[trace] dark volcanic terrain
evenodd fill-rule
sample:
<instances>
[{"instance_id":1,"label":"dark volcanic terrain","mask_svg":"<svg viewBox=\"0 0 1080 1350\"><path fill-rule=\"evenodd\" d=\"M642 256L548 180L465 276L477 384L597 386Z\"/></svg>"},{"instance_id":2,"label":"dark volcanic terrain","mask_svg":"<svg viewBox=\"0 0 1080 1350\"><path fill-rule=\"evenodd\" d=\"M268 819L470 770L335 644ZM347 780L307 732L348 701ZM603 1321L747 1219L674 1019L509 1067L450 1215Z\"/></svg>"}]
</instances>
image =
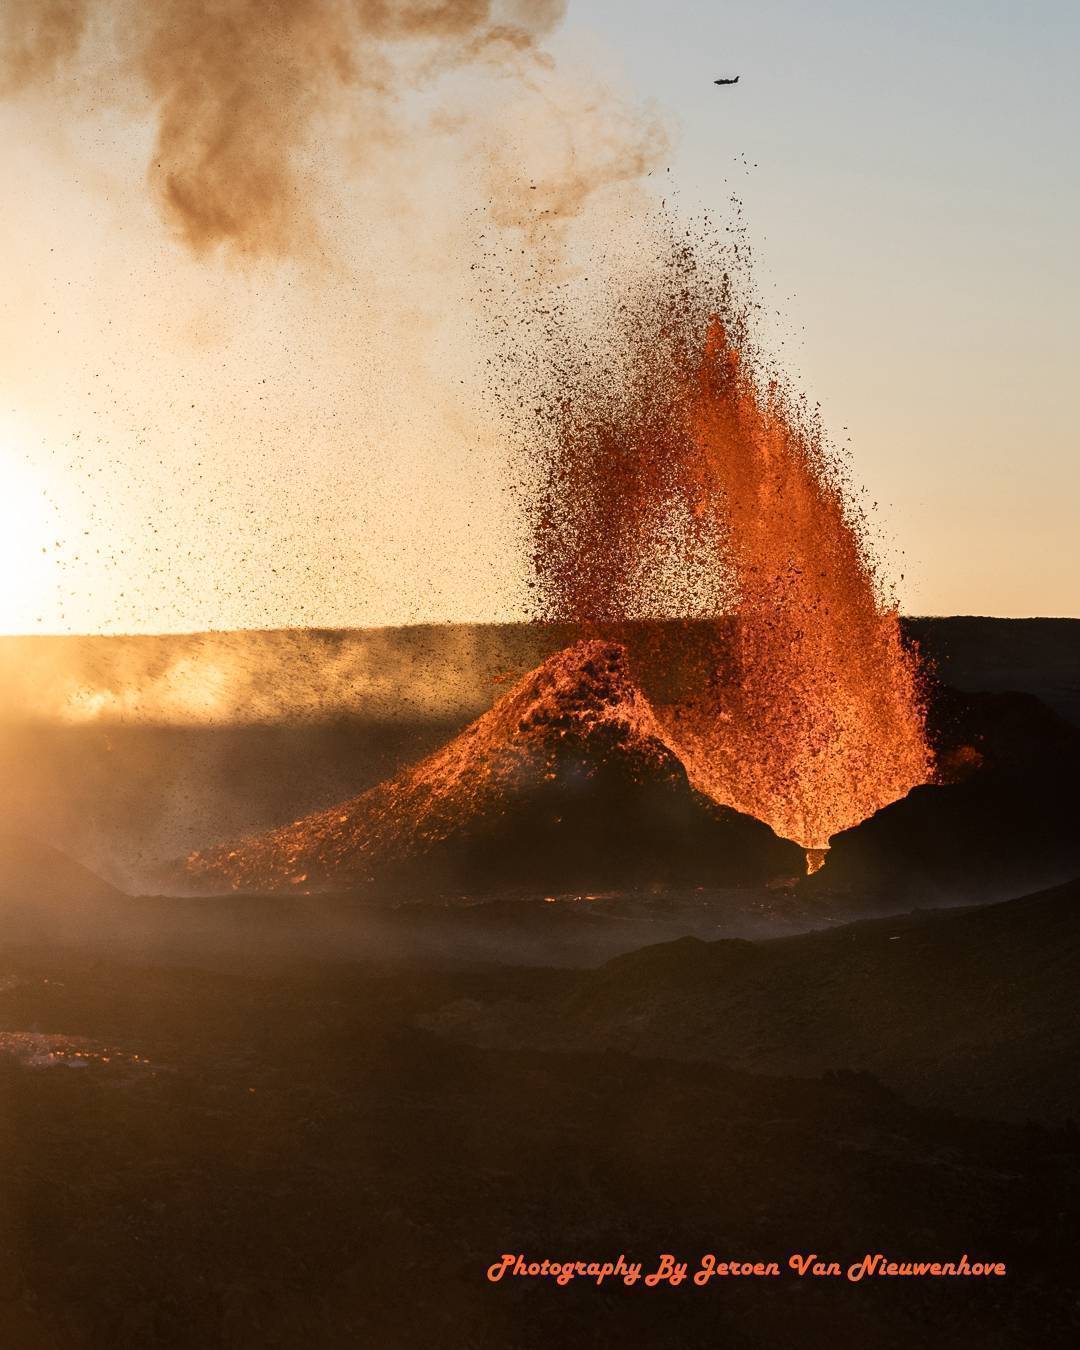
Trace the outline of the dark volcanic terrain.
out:
<instances>
[{"instance_id":1,"label":"dark volcanic terrain","mask_svg":"<svg viewBox=\"0 0 1080 1350\"><path fill-rule=\"evenodd\" d=\"M25 670L0 642L0 761L5 821L0 862L0 1350L335 1350L360 1345L422 1350L654 1347L1071 1349L1080 1339L1076 1286L1080 1189L1080 866L1075 866L1077 625L1061 621L914 620L950 687L936 690L935 730L948 782L918 791L838 841L822 872L785 878L792 850L759 825L702 804L650 733L614 662L563 685L513 686L569 635L494 629L29 643ZM425 830L421 857L472 881L491 841L534 878L517 885L509 863L477 893L434 894L421 868L358 904L358 892L128 896L164 858L314 814L364 860ZM536 1260L699 1259L778 1260L811 1252L844 1265L878 1251L897 1261L1005 1261L1005 1280L734 1279L675 1289L486 1280L486 1269L510 1251ZM456 796L447 819L472 821L464 852L426 786L424 756L438 757ZM583 881L581 842L602 840L611 887L536 885ZM192 670L207 675L199 713L189 708ZM595 737L616 767L596 782ZM960 902L1002 893L1020 898L965 909ZM644 858L660 884L635 886Z\"/></svg>"},{"instance_id":2,"label":"dark volcanic terrain","mask_svg":"<svg viewBox=\"0 0 1080 1350\"><path fill-rule=\"evenodd\" d=\"M1080 1121L1080 1065L1073 1051L1080 1038L1080 880L1047 892L987 907L916 912L765 942L687 938L625 955L594 971L553 973L546 986L537 980L528 999L444 1007L432 1026L478 1044L621 1052L713 1062L755 1073L813 1075L837 1068L873 1075L919 1104L1015 1120Z\"/></svg>"},{"instance_id":3,"label":"dark volcanic terrain","mask_svg":"<svg viewBox=\"0 0 1080 1350\"><path fill-rule=\"evenodd\" d=\"M1000 1041L1003 1018L965 990L990 987L1002 961L989 913L973 936L988 950L989 976L964 979L976 958L934 938L963 918L904 927L903 941L921 945L888 972L874 942L849 931L757 947L652 949L580 980L557 972L298 962L254 977L241 961L187 969L15 949L0 958L0 1147L5 1161L0 1212L0 1343L21 1350L203 1350L207 1347L458 1347L787 1345L1063 1347L1075 1344L1076 1203L1080 1195L1080 1136L1069 1128L1013 1123L1042 1073L1048 1085L1028 1114L1058 1116L1076 1098L1073 983L1060 991L1063 1033L1029 1064L1032 980L1048 980L1046 941L1039 937L1022 988L1011 1078ZM780 1260L799 1250L847 1263L878 1250L898 1259L1006 1261L1005 1281L751 1280L675 1290L486 1282L488 1265L518 1250L535 1259L701 1258ZM925 1012L910 1023L912 1099L858 1069L875 1028L895 1066L904 1064L898 1009L915 1010L935 973L958 971L956 1005L941 1009L939 1067L951 1060L955 1087L928 1091ZM485 1011L513 1009L497 1047L466 1044L462 1034ZM514 1044L522 1007L552 1012L547 1048L534 1048L536 1016ZM679 1007L694 1050L704 1048L703 1020L716 1029L709 1060L685 1060ZM790 1071L750 1072L718 1062L720 1051L745 1062L787 1059ZM963 1115L913 1100L936 1097L968 1107ZM675 1010L666 1026L648 1015L667 999ZM890 980L890 994L868 997L873 978ZM796 1032L809 1011L816 1036ZM787 1020L787 1051L775 1043Z\"/></svg>"}]
</instances>

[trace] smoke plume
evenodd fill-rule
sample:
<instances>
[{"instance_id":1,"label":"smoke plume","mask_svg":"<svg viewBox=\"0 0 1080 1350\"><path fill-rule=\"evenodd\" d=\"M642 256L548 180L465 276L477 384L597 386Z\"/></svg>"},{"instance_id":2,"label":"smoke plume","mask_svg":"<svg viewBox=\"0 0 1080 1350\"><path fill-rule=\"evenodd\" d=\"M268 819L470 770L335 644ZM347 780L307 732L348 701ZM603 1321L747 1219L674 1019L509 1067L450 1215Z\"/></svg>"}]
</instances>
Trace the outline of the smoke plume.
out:
<instances>
[{"instance_id":1,"label":"smoke plume","mask_svg":"<svg viewBox=\"0 0 1080 1350\"><path fill-rule=\"evenodd\" d=\"M540 43L563 18L563 0L209 0L7 0L0 23L0 94L53 84L67 67L88 75L96 93L106 97L133 81L154 110L157 132L148 178L166 221L196 254L222 248L236 255L285 255L299 251L317 237L307 176L321 113L344 96L361 125L361 139L375 144L395 135L394 108L405 89L427 84L449 69L480 62L518 72L545 62ZM585 186L572 181L554 191L555 210L566 213L579 209ZM632 138L613 158L616 173L637 174L644 162Z\"/></svg>"},{"instance_id":2,"label":"smoke plume","mask_svg":"<svg viewBox=\"0 0 1080 1350\"><path fill-rule=\"evenodd\" d=\"M0 36L2 40L2 65L0 69L0 94L14 93L53 76L59 67L75 55L83 38L89 0L8 0L0 14Z\"/></svg>"}]
</instances>

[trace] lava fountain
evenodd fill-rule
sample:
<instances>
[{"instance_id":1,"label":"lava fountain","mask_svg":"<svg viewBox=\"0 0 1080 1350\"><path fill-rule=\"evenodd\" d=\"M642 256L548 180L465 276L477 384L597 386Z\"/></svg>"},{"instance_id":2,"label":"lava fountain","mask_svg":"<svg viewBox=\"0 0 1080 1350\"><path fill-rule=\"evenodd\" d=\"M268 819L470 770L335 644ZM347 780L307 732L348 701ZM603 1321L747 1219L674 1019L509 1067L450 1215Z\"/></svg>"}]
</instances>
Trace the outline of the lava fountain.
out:
<instances>
[{"instance_id":1,"label":"lava fountain","mask_svg":"<svg viewBox=\"0 0 1080 1350\"><path fill-rule=\"evenodd\" d=\"M816 869L832 835L859 822L931 777L933 764L924 724L917 653L904 644L897 612L880 580L866 523L840 456L825 437L816 414L770 369L748 336L753 303L739 299L724 254L711 253L698 239L671 236L662 261L610 304L602 338L577 336L570 299L544 311L544 356L533 368L527 509L539 616L601 629L628 620L682 620L639 624L632 650L641 681L694 786L715 800L757 818L808 850L808 867ZM693 677L671 680L676 664Z\"/></svg>"}]
</instances>

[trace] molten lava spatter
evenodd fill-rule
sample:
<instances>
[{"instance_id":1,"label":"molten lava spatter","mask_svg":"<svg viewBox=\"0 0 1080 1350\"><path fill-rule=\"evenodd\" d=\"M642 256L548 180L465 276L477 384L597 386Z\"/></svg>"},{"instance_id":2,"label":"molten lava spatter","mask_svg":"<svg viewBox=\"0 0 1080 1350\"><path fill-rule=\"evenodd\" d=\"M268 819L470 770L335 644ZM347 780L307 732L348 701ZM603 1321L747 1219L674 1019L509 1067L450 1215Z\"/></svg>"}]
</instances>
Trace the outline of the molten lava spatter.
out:
<instances>
[{"instance_id":1,"label":"molten lava spatter","mask_svg":"<svg viewBox=\"0 0 1080 1350\"><path fill-rule=\"evenodd\" d=\"M815 416L760 369L728 279L682 240L647 284L615 305L611 335L617 357L569 342L540 381L531 523L538 609L543 617L599 625L634 617L732 617L721 643L718 626L654 626L655 640L635 644L634 660L664 731L698 790L770 824L777 833L815 851L827 848L830 836L864 819L930 778L933 765L925 732L917 658L902 642L897 612L883 600L862 515ZM649 673L663 668L673 641L697 645L698 679L669 698L656 693Z\"/></svg>"},{"instance_id":2,"label":"molten lava spatter","mask_svg":"<svg viewBox=\"0 0 1080 1350\"><path fill-rule=\"evenodd\" d=\"M852 826L928 779L931 769L915 660L902 644L898 615L880 604L863 546L816 428L800 424L789 403L774 389L762 397L718 320L709 329L691 391L691 481L695 514L725 536L725 557L738 597L733 681L700 690L677 712L677 741L694 782L709 794L769 823L782 835L813 849L827 848L830 835Z\"/></svg>"},{"instance_id":3,"label":"molten lava spatter","mask_svg":"<svg viewBox=\"0 0 1080 1350\"><path fill-rule=\"evenodd\" d=\"M806 850L806 867L807 875L813 875L819 871L824 865L828 850L823 848L812 848Z\"/></svg>"}]
</instances>

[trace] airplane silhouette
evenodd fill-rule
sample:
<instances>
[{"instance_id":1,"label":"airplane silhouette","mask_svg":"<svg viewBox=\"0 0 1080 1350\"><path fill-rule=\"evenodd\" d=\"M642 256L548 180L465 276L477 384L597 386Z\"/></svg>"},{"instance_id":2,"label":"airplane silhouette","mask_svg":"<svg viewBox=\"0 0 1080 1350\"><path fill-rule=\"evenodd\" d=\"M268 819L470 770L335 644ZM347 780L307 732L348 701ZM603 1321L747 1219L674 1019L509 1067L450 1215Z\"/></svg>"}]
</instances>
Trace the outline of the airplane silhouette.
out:
<instances>
[{"instance_id":1,"label":"airplane silhouette","mask_svg":"<svg viewBox=\"0 0 1080 1350\"><path fill-rule=\"evenodd\" d=\"M740 77L738 75L732 79L718 79L714 80L714 84L719 85L733 85L738 83Z\"/></svg>"}]
</instances>

